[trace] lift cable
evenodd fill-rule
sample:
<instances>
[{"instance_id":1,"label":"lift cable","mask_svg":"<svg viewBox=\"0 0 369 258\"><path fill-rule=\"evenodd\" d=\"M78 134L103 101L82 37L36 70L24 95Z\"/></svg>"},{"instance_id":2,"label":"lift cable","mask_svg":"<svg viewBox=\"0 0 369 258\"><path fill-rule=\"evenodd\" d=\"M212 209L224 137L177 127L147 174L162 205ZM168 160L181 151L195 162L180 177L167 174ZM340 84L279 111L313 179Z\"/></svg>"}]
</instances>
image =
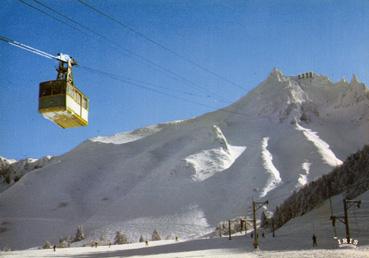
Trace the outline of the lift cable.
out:
<instances>
[{"instance_id":1,"label":"lift cable","mask_svg":"<svg viewBox=\"0 0 369 258\"><path fill-rule=\"evenodd\" d=\"M62 20L49 14L41 9L28 3L23 0L18 0L18 1L27 6L42 13L47 16L58 21L59 22L70 27L71 27L76 30L84 34L85 34L85 32L74 26L70 24L69 24Z\"/></svg>"},{"instance_id":2,"label":"lift cable","mask_svg":"<svg viewBox=\"0 0 369 258\"><path fill-rule=\"evenodd\" d=\"M4 36L0 35L0 40L5 42L11 45L22 49L27 51L38 55L46 58L50 59L61 60L56 56L52 55L43 51L39 50L27 45L11 39Z\"/></svg>"},{"instance_id":3,"label":"lift cable","mask_svg":"<svg viewBox=\"0 0 369 258\"><path fill-rule=\"evenodd\" d=\"M189 96L194 97L208 98L210 96L205 95L201 95L190 92L185 91L178 89L171 88L162 86L152 83L139 80L132 79L121 75L118 75L99 70L98 69L82 65L79 65L80 68L87 70L90 72L98 73L104 76L108 77L112 79L121 81L122 82L137 85L141 85L145 87L147 87L144 85L150 85L156 88L160 88L166 90L176 91L179 93L181 93Z\"/></svg>"},{"instance_id":4,"label":"lift cable","mask_svg":"<svg viewBox=\"0 0 369 258\"><path fill-rule=\"evenodd\" d=\"M236 87L244 91L245 90L243 87L236 83L213 71L209 69L187 57L181 54L180 54L159 42L149 37L117 19L110 15L102 11L83 0L78 0L80 3L99 14L100 15L105 17L118 24L127 30L132 32L145 40L150 42L172 54L177 57L198 68L226 82L231 85ZM33 0L36 1L38 0Z\"/></svg>"},{"instance_id":5,"label":"lift cable","mask_svg":"<svg viewBox=\"0 0 369 258\"><path fill-rule=\"evenodd\" d=\"M120 78L120 76L93 68L79 64L78 66L86 70L91 71L95 73L97 72L101 74L114 80L116 80L126 84L132 86L155 92L159 94L193 104L194 104L208 108L215 109L216 107L208 105L195 101L165 92L161 91L157 89L145 86L144 84L131 81ZM20 48L37 55L50 59L54 59L59 61L63 61L58 57L52 55L48 53L19 42L11 39L4 36L0 35L0 40L5 42L13 46ZM218 111L239 115L246 116L246 114L240 112L234 111L224 108L223 108Z\"/></svg>"},{"instance_id":6,"label":"lift cable","mask_svg":"<svg viewBox=\"0 0 369 258\"><path fill-rule=\"evenodd\" d=\"M92 30L88 27L74 20L63 14L41 2L37 0L32 0L35 2L47 9L48 9L53 12L74 23L86 30L106 40L110 40L107 38L103 35L96 32ZM176 90L187 95L203 97L208 98L211 96L207 95L201 95L188 92L175 89ZM145 82L142 83L154 85L156 87L163 88L171 90L173 90L173 88L166 88L162 86L155 85L151 83ZM135 80L128 78L125 79L128 80L135 81L139 82L139 80ZM229 105L229 101L224 103L228 103Z\"/></svg>"},{"instance_id":7,"label":"lift cable","mask_svg":"<svg viewBox=\"0 0 369 258\"><path fill-rule=\"evenodd\" d=\"M182 101L208 108L213 109L217 109L217 107L216 107L202 103L184 98L182 97L158 90L136 82L133 82L129 81L119 78L119 76L115 74L113 74L93 68L88 67L86 66L82 66L80 65L81 68L99 73L114 80L119 81L128 85L137 87L138 88L142 88L168 97L175 98ZM232 114L239 115L247 117L247 114L240 112L234 111L227 108L222 108L216 111Z\"/></svg>"},{"instance_id":8,"label":"lift cable","mask_svg":"<svg viewBox=\"0 0 369 258\"><path fill-rule=\"evenodd\" d=\"M38 1L34 1L37 3L59 15L83 28L88 31L99 37L99 38L108 42L114 47L119 50L122 50L121 46L113 42L103 35L94 31L91 29L61 13L55 10L54 9L43 4ZM146 60L142 60L144 61L152 66L153 66L162 71L167 72L171 72L170 70L160 66L151 61L147 59ZM29 4L27 4L22 0L19 0L20 2L25 4L30 7L42 12L43 14L47 14L50 17L58 21L62 21L60 19L56 18L56 17L46 13L38 8L36 8L33 6ZM140 59L144 59L144 57L137 55L129 50L123 48L123 50L127 53L124 53ZM220 102L227 103L227 104L231 103L229 101L225 101L221 99L216 99ZM64 22L62 22L62 23L75 29L76 29L76 27ZM173 72L172 73L173 76L176 76L178 77L181 76ZM77 30L82 32L87 35L90 36L83 31L77 28ZM188 83L192 83L193 82L187 79L187 84ZM206 95L207 98L211 97L210 95ZM185 79L187 78L182 77L184 78L179 78L181 79ZM198 89L202 86L197 86ZM207 90L203 87L202 91L203 90ZM195 83L192 84L195 85Z\"/></svg>"},{"instance_id":9,"label":"lift cable","mask_svg":"<svg viewBox=\"0 0 369 258\"><path fill-rule=\"evenodd\" d=\"M59 61L63 61L57 56L52 55L48 53L32 47L28 45L19 42L0 35L0 40L9 43L9 44L19 48L35 54L49 59L54 59ZM155 84L137 80L136 81L130 78L125 77L127 78L123 79L128 83L133 83L145 85L152 85L152 86L164 89L173 90L177 91L183 94L185 94L191 96L207 98L209 96L205 95L202 95L196 94L189 92L171 88L160 86ZM84 66L81 66L79 67L84 68L91 71L98 71L95 69ZM100 73L102 73L101 70Z\"/></svg>"},{"instance_id":10,"label":"lift cable","mask_svg":"<svg viewBox=\"0 0 369 258\"><path fill-rule=\"evenodd\" d=\"M110 78L111 79L121 82L128 85L133 86L137 88L141 88L147 90L172 98L173 98L184 101L189 103L198 105L203 107L210 108L214 109L215 107L201 103L196 101L190 100L186 98L168 93L154 88L148 87L146 85L139 83L131 81L126 80L121 78L117 75L102 71L89 67L80 65L80 67L86 70L93 71Z\"/></svg>"},{"instance_id":11,"label":"lift cable","mask_svg":"<svg viewBox=\"0 0 369 258\"><path fill-rule=\"evenodd\" d=\"M126 48L125 48L103 35L65 15L46 5L36 0L33 1L62 17L70 21L93 34L99 38L107 42L111 45L116 49L120 51L124 51L123 54L128 55L146 63L155 68L161 71L171 75L172 78L176 80L180 80L184 82L192 87L202 91L206 93L210 96L213 95L213 97L219 101L230 105L230 101L223 99L225 97L213 92L201 85L159 64ZM27 3L23 0L17 0L21 2L19 3L25 4L30 7L45 14L51 18L61 22L61 20ZM81 30L63 21L62 22L63 24L68 26L81 32Z\"/></svg>"}]
</instances>

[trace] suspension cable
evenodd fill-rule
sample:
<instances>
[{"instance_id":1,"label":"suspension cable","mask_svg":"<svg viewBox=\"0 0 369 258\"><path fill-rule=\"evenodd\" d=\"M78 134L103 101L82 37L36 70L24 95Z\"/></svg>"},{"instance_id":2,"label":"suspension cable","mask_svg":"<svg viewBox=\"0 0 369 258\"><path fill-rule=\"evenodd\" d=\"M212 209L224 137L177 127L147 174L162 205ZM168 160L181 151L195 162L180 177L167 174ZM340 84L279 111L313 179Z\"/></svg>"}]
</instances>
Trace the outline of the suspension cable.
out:
<instances>
[{"instance_id":1,"label":"suspension cable","mask_svg":"<svg viewBox=\"0 0 369 258\"><path fill-rule=\"evenodd\" d=\"M100 15L105 17L114 22L118 24L124 28L134 33L147 41L152 43L179 58L196 67L206 72L239 89L244 90L244 88L238 84L223 76L198 63L187 57L183 55L178 53L170 48L159 42L149 37L117 19L110 15L102 11L83 0L78 0L80 3L92 10Z\"/></svg>"},{"instance_id":2,"label":"suspension cable","mask_svg":"<svg viewBox=\"0 0 369 258\"><path fill-rule=\"evenodd\" d=\"M165 92L159 90L154 88L148 87L142 83L132 81L125 79L120 78L120 76L93 68L87 67L88 66L78 65L82 68L91 71L99 73L110 78L114 80L119 81L134 87L140 88L173 98L186 102L208 108L214 109L215 107L191 100L175 95ZM5 42L13 46L23 49L27 51L46 58L50 59L54 59L60 61L64 61L57 56L52 55L46 52L32 47L1 35L0 36L0 40ZM218 111L239 115L246 116L246 114L239 112L230 110L226 108L223 108Z\"/></svg>"},{"instance_id":3,"label":"suspension cable","mask_svg":"<svg viewBox=\"0 0 369 258\"><path fill-rule=\"evenodd\" d=\"M5 42L11 45L22 49L35 54L49 59L53 59L61 61L58 57L48 53L32 47L27 45L11 39L4 36L0 35L0 40Z\"/></svg>"},{"instance_id":4,"label":"suspension cable","mask_svg":"<svg viewBox=\"0 0 369 258\"><path fill-rule=\"evenodd\" d=\"M113 47L123 54L128 55L157 69L170 75L173 79L180 80L190 86L197 89L209 94L208 95L212 95L217 102L221 102L226 104L230 104L230 101L225 100L223 96L217 93L211 91L202 85L191 80L182 75L153 61L124 47L100 33L99 33L92 29L69 17L61 13L41 2L36 0L33 0L34 2L51 11L73 23L78 26L88 31L98 37L98 38L107 42ZM40 9L33 6L23 0L18 0L19 2L28 6L64 24L70 27L79 31L85 32L76 27L57 18Z\"/></svg>"},{"instance_id":5,"label":"suspension cable","mask_svg":"<svg viewBox=\"0 0 369 258\"><path fill-rule=\"evenodd\" d=\"M0 40L5 42L11 45L27 51L40 56L50 59L58 60L59 61L63 61L57 56L55 56L46 52L35 48L20 42L11 39L4 36L0 35ZM163 87L142 81L136 81L130 78L123 78L125 79L120 78L116 75L98 70L90 67L84 66L79 66L91 72L96 72L114 79L118 78L121 81L125 83L130 83L137 86L138 85L150 84L156 87L160 88L169 89ZM180 93L192 96L200 97L204 97L205 98L209 96L204 95L200 95L192 93L185 91L178 90ZM149 89L154 90L154 89L147 87L147 89ZM118 76L121 77L123 76Z\"/></svg>"}]
</instances>

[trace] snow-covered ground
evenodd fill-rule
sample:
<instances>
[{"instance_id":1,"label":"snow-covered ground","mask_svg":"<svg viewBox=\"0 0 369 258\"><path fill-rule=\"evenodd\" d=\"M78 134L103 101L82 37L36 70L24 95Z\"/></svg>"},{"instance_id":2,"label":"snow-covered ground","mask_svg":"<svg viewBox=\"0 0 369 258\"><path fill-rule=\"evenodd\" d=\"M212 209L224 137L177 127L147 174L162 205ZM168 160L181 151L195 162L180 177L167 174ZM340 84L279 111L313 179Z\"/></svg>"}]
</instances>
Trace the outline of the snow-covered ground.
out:
<instances>
[{"instance_id":1,"label":"snow-covered ground","mask_svg":"<svg viewBox=\"0 0 369 258\"><path fill-rule=\"evenodd\" d=\"M330 172L337 163L369 142L369 90L355 78L350 82L333 83L323 76L314 74L312 79L299 79L294 76L285 76L275 69L269 77L251 92L229 107L188 120L165 123L111 136L96 137L84 142L68 153L54 158L46 166L29 172L15 184L0 194L0 248L24 249L41 246L46 240L55 243L61 238L74 235L79 224L84 227L87 241L103 238L112 240L116 231L123 231L131 242L138 241L141 234L147 239L156 228L164 239L175 234L182 239L192 239L211 232L219 222L239 216L246 216L251 199L261 196L270 200L269 205L271 209L280 203L298 187Z\"/></svg>"},{"instance_id":2,"label":"snow-covered ground","mask_svg":"<svg viewBox=\"0 0 369 258\"><path fill-rule=\"evenodd\" d=\"M227 238L217 239L212 239L194 240L183 242L167 241L149 242L148 247L144 243L134 244L105 246L91 247L81 247L58 249L54 252L52 249L42 250L30 250L6 252L0 253L0 257L5 258L41 258L54 257L99 258L103 257L107 258L126 257L169 258L194 258L198 257L219 258L256 258L260 257L281 258L338 258L369 258L369 246L357 248L353 250L338 249L332 250L318 249L293 250L285 251L274 251L254 250L251 246L251 241L247 238L238 236L229 241Z\"/></svg>"}]
</instances>

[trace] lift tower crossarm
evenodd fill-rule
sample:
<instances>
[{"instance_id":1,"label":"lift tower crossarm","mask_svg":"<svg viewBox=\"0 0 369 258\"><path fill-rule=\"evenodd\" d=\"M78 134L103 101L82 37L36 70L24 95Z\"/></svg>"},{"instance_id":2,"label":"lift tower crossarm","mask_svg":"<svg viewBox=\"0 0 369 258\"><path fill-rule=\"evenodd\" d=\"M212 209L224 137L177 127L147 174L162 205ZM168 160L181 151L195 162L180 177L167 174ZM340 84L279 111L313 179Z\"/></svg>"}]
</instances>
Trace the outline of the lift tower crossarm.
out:
<instances>
[{"instance_id":1,"label":"lift tower crossarm","mask_svg":"<svg viewBox=\"0 0 369 258\"><path fill-rule=\"evenodd\" d=\"M351 237L350 233L348 215L348 210L354 206L356 203L357 208L360 208L361 202L361 200L355 200L343 199L344 215L345 216L331 216L330 218L332 221L332 225L335 226L335 223L336 219L345 225L346 237L347 241L350 242Z\"/></svg>"}]
</instances>

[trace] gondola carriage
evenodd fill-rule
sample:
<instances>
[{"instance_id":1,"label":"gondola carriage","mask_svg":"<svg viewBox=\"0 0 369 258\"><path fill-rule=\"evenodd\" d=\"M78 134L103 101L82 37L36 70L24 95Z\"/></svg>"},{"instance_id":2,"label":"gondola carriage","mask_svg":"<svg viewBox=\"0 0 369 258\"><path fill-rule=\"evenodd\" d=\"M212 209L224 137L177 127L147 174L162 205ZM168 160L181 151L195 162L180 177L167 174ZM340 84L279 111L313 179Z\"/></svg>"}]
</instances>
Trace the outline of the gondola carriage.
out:
<instances>
[{"instance_id":1,"label":"gondola carriage","mask_svg":"<svg viewBox=\"0 0 369 258\"><path fill-rule=\"evenodd\" d=\"M57 70L57 76L56 80L41 82L39 86L39 112L47 119L53 122L63 128L71 128L73 127L88 126L89 99L75 86L72 73L72 67L77 64L73 58L64 54L59 54L58 56L59 64Z\"/></svg>"}]
</instances>

